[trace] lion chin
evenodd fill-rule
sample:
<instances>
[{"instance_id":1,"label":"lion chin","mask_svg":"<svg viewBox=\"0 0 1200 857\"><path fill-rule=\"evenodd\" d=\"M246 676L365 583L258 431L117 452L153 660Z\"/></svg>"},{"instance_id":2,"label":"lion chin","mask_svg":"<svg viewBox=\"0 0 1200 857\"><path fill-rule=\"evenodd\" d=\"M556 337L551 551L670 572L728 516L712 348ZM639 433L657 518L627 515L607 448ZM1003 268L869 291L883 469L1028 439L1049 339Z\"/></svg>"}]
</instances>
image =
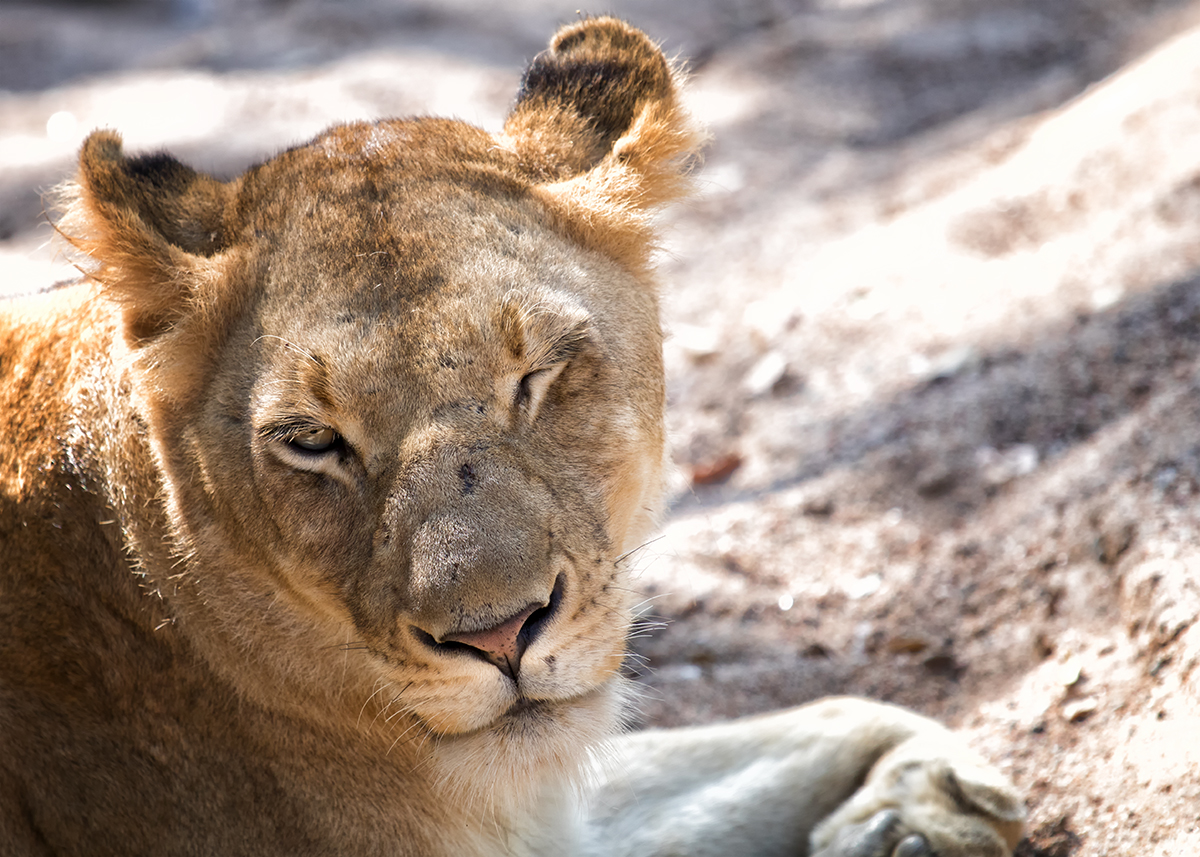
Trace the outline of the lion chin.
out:
<instances>
[{"instance_id":1,"label":"lion chin","mask_svg":"<svg viewBox=\"0 0 1200 857\"><path fill-rule=\"evenodd\" d=\"M627 721L635 692L628 681L616 678L611 684L574 699L562 701L519 700L487 726L471 732L431 737L436 743L436 767L439 791L474 808L473 812L501 819L536 814L538 806L545 801L547 792L571 796L573 801L582 804L594 786L595 772L611 754L611 741L619 726Z\"/></svg>"}]
</instances>

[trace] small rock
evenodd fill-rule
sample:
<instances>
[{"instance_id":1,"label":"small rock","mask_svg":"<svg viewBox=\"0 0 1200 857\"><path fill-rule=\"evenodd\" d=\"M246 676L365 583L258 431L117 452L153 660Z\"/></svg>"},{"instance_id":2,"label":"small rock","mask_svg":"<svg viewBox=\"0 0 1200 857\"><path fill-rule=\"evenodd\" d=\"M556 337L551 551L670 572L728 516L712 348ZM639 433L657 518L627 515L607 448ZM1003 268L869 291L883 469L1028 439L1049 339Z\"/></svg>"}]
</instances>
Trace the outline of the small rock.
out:
<instances>
[{"instance_id":1,"label":"small rock","mask_svg":"<svg viewBox=\"0 0 1200 857\"><path fill-rule=\"evenodd\" d=\"M936 380L948 379L960 373L979 360L977 350L970 346L961 346L941 353L930 361L929 380Z\"/></svg>"},{"instance_id":2,"label":"small rock","mask_svg":"<svg viewBox=\"0 0 1200 857\"><path fill-rule=\"evenodd\" d=\"M1077 684L1080 680L1082 676L1082 667L1078 658L1070 657L1061 665L1058 677L1059 683L1065 687L1071 687Z\"/></svg>"},{"instance_id":3,"label":"small rock","mask_svg":"<svg viewBox=\"0 0 1200 857\"><path fill-rule=\"evenodd\" d=\"M958 476L955 471L941 464L936 464L917 475L916 482L916 490L919 495L928 499L935 499L951 492L957 484Z\"/></svg>"},{"instance_id":4,"label":"small rock","mask_svg":"<svg viewBox=\"0 0 1200 857\"><path fill-rule=\"evenodd\" d=\"M829 517L835 512L835 504L829 497L817 497L804 500L801 505L800 510L803 515L815 517Z\"/></svg>"},{"instance_id":5,"label":"small rock","mask_svg":"<svg viewBox=\"0 0 1200 857\"><path fill-rule=\"evenodd\" d=\"M894 654L909 653L907 654L918 653L927 649L929 645L928 641L922 638L913 636L898 636L892 638L887 642L886 647L888 651Z\"/></svg>"},{"instance_id":6,"label":"small rock","mask_svg":"<svg viewBox=\"0 0 1200 857\"><path fill-rule=\"evenodd\" d=\"M681 323L677 323L671 326L670 341L692 358L701 358L710 356L720 350L720 333L716 329Z\"/></svg>"},{"instance_id":7,"label":"small rock","mask_svg":"<svg viewBox=\"0 0 1200 857\"><path fill-rule=\"evenodd\" d=\"M783 380L788 368L788 363L785 357L778 351L771 351L758 360L745 377L743 385L747 393L753 397L761 396L769 392Z\"/></svg>"},{"instance_id":8,"label":"small rock","mask_svg":"<svg viewBox=\"0 0 1200 857\"><path fill-rule=\"evenodd\" d=\"M1035 471L1039 463L1039 453L1032 444L1017 444L1002 452L988 445L977 449L975 456L982 480L988 485L1001 486L1019 477L1027 475Z\"/></svg>"},{"instance_id":9,"label":"small rock","mask_svg":"<svg viewBox=\"0 0 1200 857\"><path fill-rule=\"evenodd\" d=\"M952 681L956 681L966 669L965 665L960 664L952 654L943 653L933 655L922 661L922 665L926 670L935 675L946 678Z\"/></svg>"},{"instance_id":10,"label":"small rock","mask_svg":"<svg viewBox=\"0 0 1200 857\"><path fill-rule=\"evenodd\" d=\"M729 479L732 475L741 465L743 461L742 457L736 453L728 453L710 462L694 466L692 470L692 485L710 485L722 483Z\"/></svg>"},{"instance_id":11,"label":"small rock","mask_svg":"<svg viewBox=\"0 0 1200 857\"><path fill-rule=\"evenodd\" d=\"M1099 703L1094 697L1083 697L1078 699L1068 701L1063 704L1062 709L1063 718L1070 722L1080 722L1086 719L1097 710Z\"/></svg>"},{"instance_id":12,"label":"small rock","mask_svg":"<svg viewBox=\"0 0 1200 857\"><path fill-rule=\"evenodd\" d=\"M806 658L816 658L827 659L832 656L832 652L825 646L820 643L815 642L809 644L802 650L801 655Z\"/></svg>"},{"instance_id":13,"label":"small rock","mask_svg":"<svg viewBox=\"0 0 1200 857\"><path fill-rule=\"evenodd\" d=\"M882 587L883 579L879 574L869 574L863 577L847 581L843 584L843 588L849 598L857 600L875 594Z\"/></svg>"}]
</instances>

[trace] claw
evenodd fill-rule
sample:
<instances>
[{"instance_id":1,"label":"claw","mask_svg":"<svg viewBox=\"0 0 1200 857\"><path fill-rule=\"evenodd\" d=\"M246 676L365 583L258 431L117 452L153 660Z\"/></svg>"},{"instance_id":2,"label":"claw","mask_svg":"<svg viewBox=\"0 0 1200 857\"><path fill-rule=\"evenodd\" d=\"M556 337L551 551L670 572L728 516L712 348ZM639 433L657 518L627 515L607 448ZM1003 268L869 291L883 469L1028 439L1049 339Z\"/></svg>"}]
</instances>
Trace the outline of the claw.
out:
<instances>
[{"instance_id":1,"label":"claw","mask_svg":"<svg viewBox=\"0 0 1200 857\"><path fill-rule=\"evenodd\" d=\"M876 813L866 822L841 832L829 852L840 857L886 857L893 853L891 846L896 840L896 829L900 822L899 813L893 809L887 809Z\"/></svg>"},{"instance_id":2,"label":"claw","mask_svg":"<svg viewBox=\"0 0 1200 857\"><path fill-rule=\"evenodd\" d=\"M841 831L832 845L821 851L821 855L835 855L839 857L936 857L926 837L917 833L903 835L899 813L894 809L885 809L876 813L864 822Z\"/></svg>"},{"instance_id":3,"label":"claw","mask_svg":"<svg viewBox=\"0 0 1200 857\"><path fill-rule=\"evenodd\" d=\"M900 841L892 852L891 857L934 857L933 851L925 837L919 834L911 834Z\"/></svg>"}]
</instances>

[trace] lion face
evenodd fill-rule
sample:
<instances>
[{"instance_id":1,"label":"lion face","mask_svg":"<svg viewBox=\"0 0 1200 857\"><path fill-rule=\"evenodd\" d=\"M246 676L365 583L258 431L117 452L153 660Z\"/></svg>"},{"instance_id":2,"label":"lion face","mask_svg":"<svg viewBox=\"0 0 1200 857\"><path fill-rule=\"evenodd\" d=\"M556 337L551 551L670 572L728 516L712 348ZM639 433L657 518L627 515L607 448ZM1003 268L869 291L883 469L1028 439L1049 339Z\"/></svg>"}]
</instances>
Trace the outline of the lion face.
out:
<instances>
[{"instance_id":1,"label":"lion face","mask_svg":"<svg viewBox=\"0 0 1200 857\"><path fill-rule=\"evenodd\" d=\"M503 136L442 120L401 120L338 127L225 183L196 173L168 156L126 157L113 133L95 133L82 150L78 196L62 226L99 266L91 274L122 310L124 366L162 485L170 560L145 569L228 671L255 672L259 695L335 698L421 734L546 742L550 736L602 733L614 718L631 610L620 556L642 540L653 522L662 488L663 388L656 292L648 274L648 210L678 189L679 156L695 143L662 55L640 34L616 22L597 19L566 30L531 70ZM162 551L135 526L126 529L140 556ZM593 85L597 66L608 70L609 89Z\"/></svg>"},{"instance_id":2,"label":"lion face","mask_svg":"<svg viewBox=\"0 0 1200 857\"><path fill-rule=\"evenodd\" d=\"M220 444L188 450L224 497L236 493L251 473L256 490L238 506L239 529L291 584L347 624L393 681L408 684L403 704L435 733L463 733L487 726L508 711L532 712L597 692L621 662L630 613L616 558L646 532L660 488L662 385L654 295L609 259L580 249L548 227L542 205L512 188L428 178L434 169L413 151L409 130L401 125L341 130L260 170L250 188L290 186L316 173L315 210L307 197L281 203L268 195L251 219L261 286L255 309L220 350L201 435L222 435ZM401 168L373 176L351 136L377 141L391 131L406 144ZM256 365L250 373L234 355L247 355ZM384 148L370 157L402 161ZM190 418L177 443L198 426Z\"/></svg>"}]
</instances>

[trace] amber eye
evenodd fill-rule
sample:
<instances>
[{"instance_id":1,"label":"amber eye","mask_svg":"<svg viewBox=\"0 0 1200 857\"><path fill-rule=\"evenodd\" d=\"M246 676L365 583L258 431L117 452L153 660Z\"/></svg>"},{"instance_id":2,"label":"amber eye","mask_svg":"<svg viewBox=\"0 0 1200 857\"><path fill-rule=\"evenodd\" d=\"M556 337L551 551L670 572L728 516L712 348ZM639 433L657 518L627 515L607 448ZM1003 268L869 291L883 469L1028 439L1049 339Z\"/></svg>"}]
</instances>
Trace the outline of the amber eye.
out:
<instances>
[{"instance_id":1,"label":"amber eye","mask_svg":"<svg viewBox=\"0 0 1200 857\"><path fill-rule=\"evenodd\" d=\"M334 448L339 439L337 433L329 427L316 427L309 429L303 430L291 436L287 441L290 445L308 453L320 453L329 451Z\"/></svg>"}]
</instances>

